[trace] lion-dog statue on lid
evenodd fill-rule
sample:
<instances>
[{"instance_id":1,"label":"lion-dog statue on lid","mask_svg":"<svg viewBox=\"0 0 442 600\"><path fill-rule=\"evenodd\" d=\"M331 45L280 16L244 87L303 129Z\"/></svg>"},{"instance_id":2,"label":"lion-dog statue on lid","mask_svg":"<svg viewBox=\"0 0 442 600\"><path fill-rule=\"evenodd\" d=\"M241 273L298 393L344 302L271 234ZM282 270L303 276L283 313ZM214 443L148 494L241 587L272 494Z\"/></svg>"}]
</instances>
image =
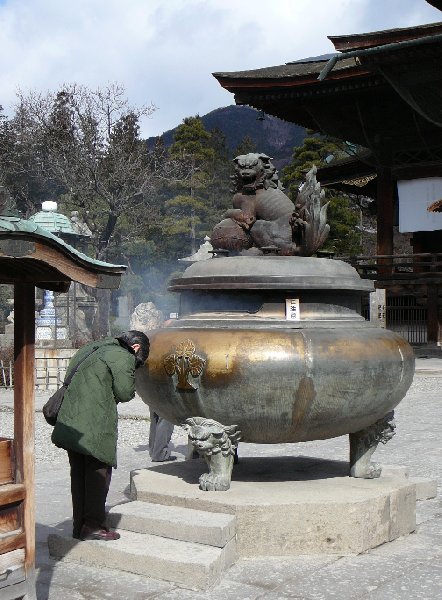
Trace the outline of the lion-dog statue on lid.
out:
<instances>
[{"instance_id":1,"label":"lion-dog statue on lid","mask_svg":"<svg viewBox=\"0 0 442 600\"><path fill-rule=\"evenodd\" d=\"M261 153L250 153L237 156L233 161L235 165L233 207L227 210L222 221L214 227L211 238L214 249L227 250L231 254L262 254L268 249L274 249L282 255L295 255L308 256L313 254L325 241L330 230L326 222L327 204L323 204L324 194L316 180L316 170L314 166L307 174L305 183L300 190L294 204L282 190L277 171L268 155Z\"/></svg>"}]
</instances>

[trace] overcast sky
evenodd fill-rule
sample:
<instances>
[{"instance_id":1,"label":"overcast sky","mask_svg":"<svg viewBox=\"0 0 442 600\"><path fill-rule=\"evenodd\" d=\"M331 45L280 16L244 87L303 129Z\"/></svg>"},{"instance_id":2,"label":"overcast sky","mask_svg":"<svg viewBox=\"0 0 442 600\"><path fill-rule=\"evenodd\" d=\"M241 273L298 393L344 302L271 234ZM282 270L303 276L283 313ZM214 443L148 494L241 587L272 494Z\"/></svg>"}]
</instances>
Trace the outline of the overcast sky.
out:
<instances>
[{"instance_id":1,"label":"overcast sky","mask_svg":"<svg viewBox=\"0 0 442 600\"><path fill-rule=\"evenodd\" d=\"M185 116L202 115L216 108L234 103L233 95L223 90L212 76L212 72L245 70L281 64L289 61L334 51L327 36L372 31L442 21L442 13L421 0L74 0L0 0L0 53L2 60L0 75L0 102L9 113L15 101L16 90L56 90L61 83L75 82L95 88L115 81L125 86L130 103L137 105L153 103L159 109L143 123L142 134L146 137L159 134L178 125Z\"/></svg>"}]
</instances>

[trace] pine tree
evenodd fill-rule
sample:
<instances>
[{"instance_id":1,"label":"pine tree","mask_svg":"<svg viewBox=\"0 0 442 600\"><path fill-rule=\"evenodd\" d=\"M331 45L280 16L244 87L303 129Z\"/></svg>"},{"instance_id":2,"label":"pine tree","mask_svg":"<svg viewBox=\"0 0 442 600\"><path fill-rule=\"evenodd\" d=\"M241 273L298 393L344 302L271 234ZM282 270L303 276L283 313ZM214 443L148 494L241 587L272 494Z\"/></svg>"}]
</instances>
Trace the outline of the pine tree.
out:
<instances>
[{"instance_id":1,"label":"pine tree","mask_svg":"<svg viewBox=\"0 0 442 600\"><path fill-rule=\"evenodd\" d=\"M249 135L245 135L234 151L234 157L241 155L244 155L250 153L257 153L257 148L255 143Z\"/></svg>"},{"instance_id":2,"label":"pine tree","mask_svg":"<svg viewBox=\"0 0 442 600\"><path fill-rule=\"evenodd\" d=\"M208 133L199 116L186 118L177 129L174 142L170 148L170 157L180 163L180 177L171 183L169 190L172 196L164 202L163 232L172 238L171 242L177 255L196 252L199 242L211 230L219 215L219 209L225 202L220 200L219 186L226 176L226 170L228 154L224 137L218 129Z\"/></svg>"},{"instance_id":3,"label":"pine tree","mask_svg":"<svg viewBox=\"0 0 442 600\"><path fill-rule=\"evenodd\" d=\"M350 196L330 188L325 188L326 198L329 203L327 217L330 228L330 233L327 241L323 249L332 251L339 255L356 254L360 252L360 234L356 228L359 223L359 208L352 200ZM292 162L283 169L283 182L287 189L286 193L295 201L299 188L305 179L305 174L314 164L318 168L327 164L330 159L336 159L347 155L345 143L336 139L315 135L310 133L304 140L303 145L295 148L293 152Z\"/></svg>"}]
</instances>

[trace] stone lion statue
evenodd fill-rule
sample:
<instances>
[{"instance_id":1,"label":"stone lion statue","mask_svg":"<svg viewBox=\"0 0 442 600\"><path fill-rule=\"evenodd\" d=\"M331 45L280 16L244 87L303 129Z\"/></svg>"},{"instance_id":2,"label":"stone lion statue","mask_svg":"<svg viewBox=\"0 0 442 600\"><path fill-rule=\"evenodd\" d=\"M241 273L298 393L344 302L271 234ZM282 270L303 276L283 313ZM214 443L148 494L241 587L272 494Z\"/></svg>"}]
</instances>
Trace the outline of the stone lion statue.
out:
<instances>
[{"instance_id":1,"label":"stone lion statue","mask_svg":"<svg viewBox=\"0 0 442 600\"><path fill-rule=\"evenodd\" d=\"M235 165L233 207L227 210L222 221L216 225L212 232L211 239L214 249L225 249L232 253L245 254L262 254L267 248L275 248L281 255L311 255L324 243L328 235L329 227L326 222L327 203L323 205L324 194L316 180L316 167L312 168L306 176L306 182L300 191L294 204L283 191L276 169L267 155L262 153L251 153L238 156L233 161Z\"/></svg>"},{"instance_id":2,"label":"stone lion statue","mask_svg":"<svg viewBox=\"0 0 442 600\"><path fill-rule=\"evenodd\" d=\"M207 491L224 491L230 488L231 475L234 461L235 450L237 447L241 434L236 425L228 426L224 426L213 420L200 417L193 417L186 420L184 426L189 438L190 442L198 453L203 456L209 468L209 473L205 473L200 476L199 483L200 489Z\"/></svg>"}]
</instances>

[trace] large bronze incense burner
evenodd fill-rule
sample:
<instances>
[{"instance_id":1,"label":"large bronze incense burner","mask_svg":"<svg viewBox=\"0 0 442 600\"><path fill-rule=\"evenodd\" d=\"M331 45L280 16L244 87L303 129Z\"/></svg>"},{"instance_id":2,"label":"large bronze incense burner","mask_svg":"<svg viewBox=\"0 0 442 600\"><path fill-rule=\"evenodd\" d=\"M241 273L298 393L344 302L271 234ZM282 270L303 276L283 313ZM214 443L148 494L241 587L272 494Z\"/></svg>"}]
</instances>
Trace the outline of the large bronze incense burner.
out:
<instances>
[{"instance_id":1,"label":"large bronze incense burner","mask_svg":"<svg viewBox=\"0 0 442 600\"><path fill-rule=\"evenodd\" d=\"M239 255L211 259L190 265L181 278L172 281L170 289L181 294L179 318L151 334L151 353L144 369L137 373L137 390L154 411L176 424L184 425L195 449L206 458L211 471L200 478L201 489L220 490L229 488L235 450L239 441L270 444L325 439L350 433L350 474L355 477L378 478L381 469L369 460L379 442L386 442L394 433L392 411L404 396L411 383L414 370L414 353L405 340L392 332L372 325L360 315L361 298L372 290L372 282L362 279L350 265L341 261L313 257L264 255L257 246L242 250ZM304 215L312 214L306 205ZM293 248L300 247L292 237Z\"/></svg>"}]
</instances>

